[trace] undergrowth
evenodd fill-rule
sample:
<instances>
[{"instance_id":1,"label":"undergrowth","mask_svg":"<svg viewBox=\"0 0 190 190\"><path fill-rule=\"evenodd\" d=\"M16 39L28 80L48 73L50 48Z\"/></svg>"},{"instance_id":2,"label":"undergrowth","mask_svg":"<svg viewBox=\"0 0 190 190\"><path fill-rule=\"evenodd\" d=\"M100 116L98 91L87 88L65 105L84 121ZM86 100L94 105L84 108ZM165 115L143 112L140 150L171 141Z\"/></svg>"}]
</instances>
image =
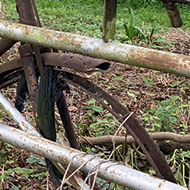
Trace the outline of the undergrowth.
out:
<instances>
[{"instance_id":1,"label":"undergrowth","mask_svg":"<svg viewBox=\"0 0 190 190\"><path fill-rule=\"evenodd\" d=\"M147 71L142 69L123 67L119 66L114 68L105 75L101 73L94 74L91 78L110 93L118 98L123 105L129 107L130 111L135 113L149 132L158 132L169 131L182 134L189 133L189 114L190 109L189 96L189 85L188 81L183 81L180 77L172 79L173 83L162 73L153 73L150 77ZM133 0L118 0L116 41L138 45L142 42L151 45L151 47L162 49L170 46L171 42L163 39L162 34L168 31L170 23L163 5L160 1L154 0L135 1ZM43 27L84 35L101 38L103 14L103 0L94 1L90 0L83 1L79 0L67 1L69 0L50 0L44 1L36 0L37 8ZM98 104L96 100L84 95L83 101L78 101L81 97L74 92L75 101L68 98L69 105L72 106L71 113L78 135L83 136L99 137L105 135L114 135L120 125L111 114L107 112ZM115 147L112 145L93 146L83 145L81 147L84 152L96 154L103 158L117 160L130 165L134 168L150 174L155 174L139 148L132 145L119 145ZM26 168L20 166L15 160L11 161L12 157L6 157L6 152L1 152L4 159L1 160L1 169L0 182L11 180L15 177L40 179L48 174L42 170L36 171L32 163L39 169L41 165L44 167L43 161L33 157L28 156L26 159ZM177 150L166 157L177 179L179 184L187 186L187 171L190 167L188 163L190 154L189 151ZM4 3L4 19L13 20L18 20L15 4L14 0L6 0ZM182 17L184 30L190 29L189 24L190 16L188 7L180 4L179 9ZM98 178L98 181L103 184L102 189L123 189L122 187L112 183L107 183L103 180ZM126 133L122 127L118 134L122 135ZM2 112L0 109L0 120L2 117ZM34 123L33 119L29 119L30 123ZM22 184L18 184L17 187L22 188ZM77 106L82 104L84 107Z\"/></svg>"}]
</instances>

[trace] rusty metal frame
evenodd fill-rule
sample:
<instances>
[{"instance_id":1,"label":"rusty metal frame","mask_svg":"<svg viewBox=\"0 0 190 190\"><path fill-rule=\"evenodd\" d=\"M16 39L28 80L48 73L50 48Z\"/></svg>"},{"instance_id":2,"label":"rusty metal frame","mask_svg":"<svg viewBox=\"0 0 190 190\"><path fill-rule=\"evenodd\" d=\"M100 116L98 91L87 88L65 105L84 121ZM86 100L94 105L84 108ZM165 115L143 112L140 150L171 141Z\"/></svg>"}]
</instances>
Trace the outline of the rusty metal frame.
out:
<instances>
[{"instance_id":1,"label":"rusty metal frame","mask_svg":"<svg viewBox=\"0 0 190 190\"><path fill-rule=\"evenodd\" d=\"M131 135L132 135L136 142L141 148L147 157L147 158L153 167L156 172L158 177L167 179L168 180L173 182L177 182L176 181L165 159L160 153L160 151L144 128L132 114L125 123L124 121L124 126ZM130 113L128 109L120 104L120 103L111 96L106 92L94 84L82 77L71 73L65 72L63 72L61 80L68 82L81 89L88 94L94 98L106 109L115 116L115 117L121 124ZM107 105L102 101L105 100L110 104L108 105Z\"/></svg>"},{"instance_id":2,"label":"rusty metal frame","mask_svg":"<svg viewBox=\"0 0 190 190\"><path fill-rule=\"evenodd\" d=\"M43 67L42 62L47 63L49 59L42 60L39 49L36 45L40 45L70 51L74 53L78 53L94 57L102 58L121 62L142 67L145 67L157 70L163 70L164 66L164 71L190 77L190 58L187 56L179 56L179 58L174 54L153 50L126 45L113 43L106 44L99 40L66 33L49 30L45 30L46 32L49 36L44 38L48 42L41 41L43 37L42 33L36 37L31 33L36 31L44 32L44 29L41 29L29 26L25 26L18 24L12 24L6 21L1 21L0 27L4 29L0 33L1 36L11 38L9 39L17 40L34 44L35 45L23 44L20 48L20 52L22 61L22 65L17 64L15 67L19 68L23 67L24 69L33 107L34 114L36 117L36 104L35 106L37 84L36 73L36 64L34 60L33 53L35 54L38 68L41 75L43 72ZM153 142L142 126L140 126L138 122L132 115L124 125L139 144L157 173L159 177L175 182L175 180L166 162L161 155L158 149ZM97 99L104 98L111 104L113 109L112 113L122 122L128 111L121 108L119 104L110 96L91 83L91 88L87 82L79 77L71 74L65 73L64 79L62 80L81 85L88 93L93 94L99 93L100 97L94 97ZM17 4L17 9L19 13L20 22L26 24L36 25L40 26L38 15L34 15L32 8L31 1L24 0L22 1L16 0ZM115 4L113 14L109 14L108 9L110 5L107 0L105 0L105 16L110 17L104 21L104 31L105 29L111 17L111 21L116 17L116 4ZM106 35L110 32L105 30L103 34L104 41L106 42L110 39L113 39L115 27L113 27L110 35ZM48 38L56 41L55 45L49 45ZM9 27L9 35L6 34L7 26L13 25L13 31ZM15 42L10 40L10 44L5 47L1 53ZM162 59L165 60L164 64L157 63ZM172 68L170 64L174 61L176 65ZM56 54L49 55L49 58L56 57ZM57 63L52 64L52 60L48 64L56 65ZM38 24L36 23L35 16L38 20ZM22 39L21 33L26 38ZM68 59L64 62L68 65ZM15 81L10 80L8 84ZM63 107L67 104L64 101ZM114 4L118 2L113 0ZM7 67L7 73L10 67ZM65 99L62 95L62 101ZM139 58L141 62L137 62ZM77 147L76 142L74 147ZM114 22L112 26L115 26ZM122 117L118 116L122 114Z\"/></svg>"},{"instance_id":3,"label":"rusty metal frame","mask_svg":"<svg viewBox=\"0 0 190 190\"><path fill-rule=\"evenodd\" d=\"M19 48L20 56L23 60L24 65L23 63L25 77L30 97L30 99L32 103L33 112L36 119L37 119L36 106L36 101L37 81L37 77L36 73L35 64L33 56L33 52L34 50L31 44L27 43L26 44L22 43L21 44ZM33 11L31 1L29 0L25 0L19 1L21 0L16 0L16 6L19 17L19 21L20 23L30 25L37 26Z\"/></svg>"}]
</instances>

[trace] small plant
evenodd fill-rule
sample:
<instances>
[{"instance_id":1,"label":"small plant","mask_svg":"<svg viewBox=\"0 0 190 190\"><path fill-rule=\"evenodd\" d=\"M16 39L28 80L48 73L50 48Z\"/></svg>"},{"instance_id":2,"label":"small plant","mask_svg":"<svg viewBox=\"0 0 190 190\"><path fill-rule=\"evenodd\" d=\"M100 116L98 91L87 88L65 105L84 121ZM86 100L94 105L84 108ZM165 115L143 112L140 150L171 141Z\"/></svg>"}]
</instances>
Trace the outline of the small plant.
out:
<instances>
[{"instance_id":1,"label":"small plant","mask_svg":"<svg viewBox=\"0 0 190 190\"><path fill-rule=\"evenodd\" d=\"M177 119L180 109L183 109L182 102L181 98L178 96L173 96L169 98L169 99L157 102L157 107L153 109L148 108L147 110L146 108L146 112L142 118L142 120L143 120L150 123L156 130L157 131L165 131L163 130L170 131L174 131L177 126Z\"/></svg>"},{"instance_id":2,"label":"small plant","mask_svg":"<svg viewBox=\"0 0 190 190\"><path fill-rule=\"evenodd\" d=\"M142 78L143 82L145 82L146 86L151 86L155 83L154 82L151 78L147 77L143 77L145 78Z\"/></svg>"},{"instance_id":3,"label":"small plant","mask_svg":"<svg viewBox=\"0 0 190 190\"><path fill-rule=\"evenodd\" d=\"M85 106L86 111L87 110L88 110L86 114L86 116L91 117L92 117L97 114L103 113L103 108L99 106L97 106L95 105L96 101L95 99L92 99L88 101L87 104L89 105Z\"/></svg>"},{"instance_id":4,"label":"small plant","mask_svg":"<svg viewBox=\"0 0 190 190\"><path fill-rule=\"evenodd\" d=\"M113 117L111 113L105 113L102 107L98 106L98 105L95 99L92 99L88 101L87 102L88 105L84 107L87 110L86 115L86 116L88 120L88 130L96 136L108 135L109 134L114 134L115 132L114 126L119 124ZM103 113L104 115L104 119L103 119L100 117ZM104 101L105 104L108 104L107 101ZM84 129L84 126L83 127Z\"/></svg>"},{"instance_id":5,"label":"small plant","mask_svg":"<svg viewBox=\"0 0 190 190\"><path fill-rule=\"evenodd\" d=\"M130 17L128 26L125 22L124 24L125 32L128 38L132 41L137 38L140 38L144 35L142 31L139 27L135 25L135 16L132 9L131 8L127 9L129 10Z\"/></svg>"},{"instance_id":6,"label":"small plant","mask_svg":"<svg viewBox=\"0 0 190 190\"><path fill-rule=\"evenodd\" d=\"M127 9L129 10L130 18L128 24L125 21L124 26L125 32L128 38L132 41L136 40L137 39L141 41L141 40L145 40L149 42L153 42L152 41L154 30L154 28L150 28L152 29L146 31L146 32L141 29L141 28L137 26L135 20L135 16L132 9L131 8Z\"/></svg>"},{"instance_id":7,"label":"small plant","mask_svg":"<svg viewBox=\"0 0 190 190\"><path fill-rule=\"evenodd\" d=\"M161 49L162 50L171 48L174 42L170 41L169 41L165 39L161 36L158 36L155 40L154 38L154 42L152 46L152 47L156 49Z\"/></svg>"},{"instance_id":8,"label":"small plant","mask_svg":"<svg viewBox=\"0 0 190 190\"><path fill-rule=\"evenodd\" d=\"M33 169L29 169L17 167L15 168L11 168L9 169L4 171L3 175L0 176L0 180L8 180L13 178L16 173L19 177L23 177L28 178L33 171Z\"/></svg>"},{"instance_id":9,"label":"small plant","mask_svg":"<svg viewBox=\"0 0 190 190\"><path fill-rule=\"evenodd\" d=\"M177 181L179 184L185 186L186 188L188 183L189 177L190 165L189 163L190 151L181 151L176 149L173 153L173 154L170 160L169 161L170 166L171 164L171 169L174 174L174 175L177 180Z\"/></svg>"},{"instance_id":10,"label":"small plant","mask_svg":"<svg viewBox=\"0 0 190 190\"><path fill-rule=\"evenodd\" d=\"M99 119L94 123L90 124L89 128L93 131L95 131L95 135L98 136L108 135L113 134L115 133L114 124L115 124L114 121L111 121L107 119Z\"/></svg>"}]
</instances>

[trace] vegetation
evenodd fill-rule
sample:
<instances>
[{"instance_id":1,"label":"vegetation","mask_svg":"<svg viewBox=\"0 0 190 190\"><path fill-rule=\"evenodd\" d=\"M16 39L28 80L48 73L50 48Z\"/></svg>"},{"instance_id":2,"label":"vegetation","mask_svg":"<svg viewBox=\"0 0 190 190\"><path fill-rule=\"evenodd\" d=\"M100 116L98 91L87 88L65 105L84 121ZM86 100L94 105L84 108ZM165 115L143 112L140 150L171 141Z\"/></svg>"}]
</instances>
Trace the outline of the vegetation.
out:
<instances>
[{"instance_id":1,"label":"vegetation","mask_svg":"<svg viewBox=\"0 0 190 190\"><path fill-rule=\"evenodd\" d=\"M135 68L115 63L110 70L103 73L99 72L93 73L90 79L116 97L123 105L128 107L130 111L135 113L141 122L149 132L163 132L170 131L182 134L189 134L190 93L189 91L190 83L189 79L161 73L156 71L150 71L146 69ZM162 49L169 51L177 46L173 43L161 36L169 32L170 23L164 8L162 2L155 0L146 0L142 1L132 0L118 0L116 41L133 44ZM103 0L84 0L86 1L76 0L71 1L65 0L48 0L44 1L36 0L38 11L43 27L94 37L101 38L101 33L103 17ZM72 95L67 94L67 98L71 116L75 125L78 136L87 136L96 137L110 134L114 135L119 128L119 134L125 134L125 130L120 125L111 114L106 111L93 99L85 94L81 93L78 89L71 87ZM35 180L43 178L47 175L42 159L25 153L24 159L20 161L20 157L12 152L19 151L8 144L6 147L2 148L0 154L2 158L0 165L2 171L0 177L0 185L11 180L11 189L24 188L24 182L17 185L12 182L14 177L19 181L24 178L31 178ZM115 147L111 145L93 146L81 145L82 150L89 153L97 154L101 157L108 159L112 159L129 164L134 168L154 175L154 172L145 159L138 147L134 145L119 145ZM186 186L188 181L189 160L190 152L176 149L165 156L175 175L179 184ZM16 12L14 0L6 0L4 3L4 18L11 20L18 20L18 16ZM190 30L189 22L190 18L188 7L184 5L179 6L183 22L182 30L186 31ZM103 183L102 189L122 189L122 187L98 179L99 182ZM34 121L31 117L31 105L26 103L25 108L26 114L29 121L34 125ZM3 111L0 110L0 120L7 123L8 118ZM6 60L10 60L13 54L19 53L14 49L7 55ZM63 131L59 119L57 122L57 130ZM41 184L40 189L46 188ZM27 160L26 165L22 161ZM11 88L6 91L11 91Z\"/></svg>"},{"instance_id":2,"label":"vegetation","mask_svg":"<svg viewBox=\"0 0 190 190\"><path fill-rule=\"evenodd\" d=\"M101 37L101 31L103 19L103 1L101 0L94 1L92 0L81 1L77 0L70 1L66 0L52 0L44 1L36 0L38 11L41 21L44 26L68 32L85 34L86 35L96 37ZM136 18L136 26L142 29L154 28L156 34L157 33L167 31L170 26L170 23L163 5L161 1L153 0L135 1L131 0L127 1L121 0L118 1L117 18L117 39L118 39L125 34L123 24L130 22L130 18L131 12L127 11L130 7L133 11ZM4 2L5 15L5 19L18 20L18 16L16 12L14 0L8 0ZM190 16L188 13L188 7L184 5L180 5L180 11L181 15L184 22L183 29L189 29L189 25L188 23Z\"/></svg>"}]
</instances>

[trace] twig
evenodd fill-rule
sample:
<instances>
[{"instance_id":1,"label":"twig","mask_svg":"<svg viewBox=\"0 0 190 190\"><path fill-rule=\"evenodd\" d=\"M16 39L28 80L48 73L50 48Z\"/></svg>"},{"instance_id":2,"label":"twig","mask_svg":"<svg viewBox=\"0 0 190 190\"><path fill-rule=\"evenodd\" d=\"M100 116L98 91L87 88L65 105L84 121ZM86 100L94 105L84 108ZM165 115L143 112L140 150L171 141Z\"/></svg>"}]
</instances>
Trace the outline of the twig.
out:
<instances>
[{"instance_id":1,"label":"twig","mask_svg":"<svg viewBox=\"0 0 190 190\"><path fill-rule=\"evenodd\" d=\"M118 136L112 135L105 135L107 136L95 137L81 137L80 142L84 144L92 144L94 145L107 144L109 143L110 145L113 141L113 137L116 144L121 144L124 142L126 142L128 144L134 143L135 141L133 137L129 136L126 139L125 136L121 136L117 135ZM154 141L155 140L161 141L164 140L169 140L180 143L190 143L190 135L183 135L177 134L170 132L159 132L155 133L151 133L150 135Z\"/></svg>"},{"instance_id":2,"label":"twig","mask_svg":"<svg viewBox=\"0 0 190 190\"><path fill-rule=\"evenodd\" d=\"M66 176L68 172L72 162L75 156L70 160L70 161L67 168L65 172L65 176L64 174L62 181L60 188L61 190L63 186L66 181L68 180L79 171L82 167L86 165L86 163L92 160L95 156L92 156L89 160L84 163L74 171L66 178ZM88 184L84 183L82 184L86 186ZM75 155L78 156L80 155ZM83 155L82 153L81 155Z\"/></svg>"},{"instance_id":3,"label":"twig","mask_svg":"<svg viewBox=\"0 0 190 190\"><path fill-rule=\"evenodd\" d=\"M190 190L190 169L189 171L189 179L188 186L188 190Z\"/></svg>"},{"instance_id":4,"label":"twig","mask_svg":"<svg viewBox=\"0 0 190 190\"><path fill-rule=\"evenodd\" d=\"M133 113L134 112L131 112L120 125L116 132L115 133L112 139L113 147L113 151L117 150L116 149L115 145L116 143L115 142L115 138L122 126L123 126Z\"/></svg>"}]
</instances>

